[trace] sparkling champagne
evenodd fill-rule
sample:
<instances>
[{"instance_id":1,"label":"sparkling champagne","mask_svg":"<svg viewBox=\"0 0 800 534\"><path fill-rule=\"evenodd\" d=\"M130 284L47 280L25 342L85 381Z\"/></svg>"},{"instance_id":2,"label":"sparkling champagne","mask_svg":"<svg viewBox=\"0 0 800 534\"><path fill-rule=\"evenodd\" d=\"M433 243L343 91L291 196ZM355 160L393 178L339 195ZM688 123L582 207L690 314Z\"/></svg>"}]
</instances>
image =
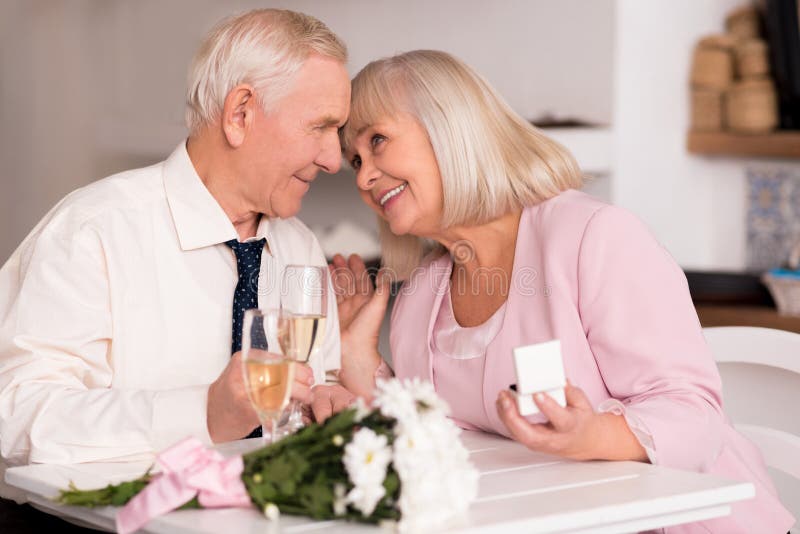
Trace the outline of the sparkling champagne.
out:
<instances>
[{"instance_id":1,"label":"sparkling champagne","mask_svg":"<svg viewBox=\"0 0 800 534\"><path fill-rule=\"evenodd\" d=\"M291 356L299 362L306 363L314 352L323 344L325 333L326 317L321 315L312 315L292 314L282 320L286 322L279 332L279 342L284 354Z\"/></svg>"},{"instance_id":2,"label":"sparkling champagne","mask_svg":"<svg viewBox=\"0 0 800 534\"><path fill-rule=\"evenodd\" d=\"M294 362L290 360L275 360L271 361L245 360L245 376L247 392L252 404L262 417L277 417L287 405L291 394L291 388L294 378Z\"/></svg>"}]
</instances>

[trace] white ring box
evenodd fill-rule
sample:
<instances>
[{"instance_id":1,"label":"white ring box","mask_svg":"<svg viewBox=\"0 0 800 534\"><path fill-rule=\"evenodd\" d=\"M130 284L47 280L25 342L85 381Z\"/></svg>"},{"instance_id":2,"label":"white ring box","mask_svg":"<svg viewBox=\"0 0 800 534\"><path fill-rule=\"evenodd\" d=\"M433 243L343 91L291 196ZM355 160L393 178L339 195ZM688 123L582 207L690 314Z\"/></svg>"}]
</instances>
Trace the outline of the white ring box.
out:
<instances>
[{"instance_id":1,"label":"white ring box","mask_svg":"<svg viewBox=\"0 0 800 534\"><path fill-rule=\"evenodd\" d=\"M565 392L566 380L561 352L560 340L554 340L547 342L514 348L513 353L517 383L512 385L511 389L517 400L518 409L521 415L525 416L539 413L539 409L533 400L533 395L540 392L548 394L562 407L566 406Z\"/></svg>"}]
</instances>

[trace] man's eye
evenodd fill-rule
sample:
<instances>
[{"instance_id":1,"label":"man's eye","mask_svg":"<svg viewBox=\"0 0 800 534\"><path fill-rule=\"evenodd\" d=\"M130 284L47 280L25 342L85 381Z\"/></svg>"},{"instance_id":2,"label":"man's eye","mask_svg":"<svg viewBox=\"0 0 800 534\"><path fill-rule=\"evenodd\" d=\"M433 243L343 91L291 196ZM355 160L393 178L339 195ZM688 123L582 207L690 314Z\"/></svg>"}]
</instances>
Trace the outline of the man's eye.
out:
<instances>
[{"instance_id":1,"label":"man's eye","mask_svg":"<svg viewBox=\"0 0 800 534\"><path fill-rule=\"evenodd\" d=\"M376 147L379 144L383 142L386 138L383 136L379 134L375 134L371 137L370 142L370 144L372 148Z\"/></svg>"},{"instance_id":2,"label":"man's eye","mask_svg":"<svg viewBox=\"0 0 800 534\"><path fill-rule=\"evenodd\" d=\"M355 155L351 161L351 165L354 170L358 170L360 168L361 164L361 160L360 156Z\"/></svg>"}]
</instances>

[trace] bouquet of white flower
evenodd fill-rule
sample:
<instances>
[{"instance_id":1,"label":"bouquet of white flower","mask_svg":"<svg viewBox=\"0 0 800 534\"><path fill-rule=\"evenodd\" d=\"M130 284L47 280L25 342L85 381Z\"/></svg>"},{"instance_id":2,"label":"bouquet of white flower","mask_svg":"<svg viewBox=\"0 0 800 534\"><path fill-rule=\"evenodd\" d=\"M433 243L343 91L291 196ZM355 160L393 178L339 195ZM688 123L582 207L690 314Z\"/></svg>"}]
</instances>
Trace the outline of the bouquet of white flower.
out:
<instances>
[{"instance_id":1,"label":"bouquet of white flower","mask_svg":"<svg viewBox=\"0 0 800 534\"><path fill-rule=\"evenodd\" d=\"M240 457L225 460L215 452L198 451L195 444L179 444L171 457L180 459L158 475L145 474L140 479L96 490L70 490L60 492L59 501L64 504L92 506L129 504L118 514L117 525L120 533L136 530L152 517L175 508L256 505L268 518L283 513L309 516L316 519L343 519L374 523L395 522L401 531L435 527L453 517L464 513L477 494L478 473L468 461L468 453L459 440L460 431L447 416L448 409L429 383L413 380L400 380L379 381L372 410L361 403L332 417L323 424L313 424L278 442ZM174 506L163 503L166 487L174 496ZM163 488L155 488L161 480ZM156 494L161 502L153 502Z\"/></svg>"}]
</instances>

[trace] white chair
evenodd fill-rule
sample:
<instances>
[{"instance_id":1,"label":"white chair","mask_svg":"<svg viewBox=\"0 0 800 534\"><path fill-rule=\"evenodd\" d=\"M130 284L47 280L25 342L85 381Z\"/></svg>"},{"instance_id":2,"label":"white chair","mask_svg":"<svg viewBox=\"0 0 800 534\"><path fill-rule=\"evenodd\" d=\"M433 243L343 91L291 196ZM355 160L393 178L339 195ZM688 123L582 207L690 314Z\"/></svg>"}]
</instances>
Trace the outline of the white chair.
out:
<instances>
[{"instance_id":1,"label":"white chair","mask_svg":"<svg viewBox=\"0 0 800 534\"><path fill-rule=\"evenodd\" d=\"M702 330L716 361L723 381L723 407L736 428L760 448L783 503L796 517L800 517L800 334L774 329L755 327L709 327Z\"/></svg>"}]
</instances>

